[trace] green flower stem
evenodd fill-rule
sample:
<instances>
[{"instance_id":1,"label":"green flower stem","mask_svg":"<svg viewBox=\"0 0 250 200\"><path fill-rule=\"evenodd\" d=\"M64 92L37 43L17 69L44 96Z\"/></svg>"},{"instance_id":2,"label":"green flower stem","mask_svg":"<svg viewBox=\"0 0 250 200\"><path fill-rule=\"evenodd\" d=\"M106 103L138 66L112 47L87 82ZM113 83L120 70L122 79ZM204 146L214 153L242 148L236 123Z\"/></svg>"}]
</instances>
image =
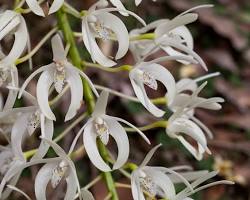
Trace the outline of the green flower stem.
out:
<instances>
[{"instance_id":1,"label":"green flower stem","mask_svg":"<svg viewBox=\"0 0 250 200\"><path fill-rule=\"evenodd\" d=\"M87 67L97 68L108 72L117 72L124 71L128 71L132 70L132 66L130 65L124 65L117 67L111 68L105 67L101 65L95 63L85 62L87 61L82 61L82 64Z\"/></svg>"},{"instance_id":2,"label":"green flower stem","mask_svg":"<svg viewBox=\"0 0 250 200\"><path fill-rule=\"evenodd\" d=\"M119 200L119 198L116 190L115 183L112 176L111 172L105 172L104 171L103 176L106 181L107 186L110 194L111 194L111 199L114 200ZM108 152L104 144L98 139L97 141L99 149L101 155L104 160L104 161L108 162L109 161L109 157Z\"/></svg>"},{"instance_id":3,"label":"green flower stem","mask_svg":"<svg viewBox=\"0 0 250 200\"><path fill-rule=\"evenodd\" d=\"M139 130L144 131L150 130L156 128L166 128L167 126L167 121L158 121L156 122L155 122L151 124L138 128ZM128 132L136 132L135 129L131 128L126 128L124 129Z\"/></svg>"},{"instance_id":4,"label":"green flower stem","mask_svg":"<svg viewBox=\"0 0 250 200\"><path fill-rule=\"evenodd\" d=\"M82 61L78 50L75 42L73 32L71 28L68 20L67 15L64 10L64 8L61 8L57 13L58 24L64 35L65 39L68 44L70 44L69 55L74 65L81 70L85 70L85 66L82 65ZM83 80L83 85L84 95L86 102L89 116L92 112L93 112L95 104L95 100L92 92L88 84L85 80ZM111 199L114 200L119 200L118 195L116 191L115 185L111 172L103 172L103 176L106 182L107 187L111 195ZM105 146L100 142L98 144L101 155L103 156L106 161L108 157L108 154Z\"/></svg>"},{"instance_id":5,"label":"green flower stem","mask_svg":"<svg viewBox=\"0 0 250 200\"><path fill-rule=\"evenodd\" d=\"M69 23L67 15L64 11L64 7L63 7L56 13L57 15L58 23L59 27L62 31L64 35L67 44L68 43L70 46L69 51L69 55L72 61L72 64L81 70L84 70L85 67L82 66L81 58L75 42L73 33ZM93 94L86 80L83 80L83 87L84 95L86 102L89 115L90 114L91 114L94 108L95 102Z\"/></svg>"}]
</instances>

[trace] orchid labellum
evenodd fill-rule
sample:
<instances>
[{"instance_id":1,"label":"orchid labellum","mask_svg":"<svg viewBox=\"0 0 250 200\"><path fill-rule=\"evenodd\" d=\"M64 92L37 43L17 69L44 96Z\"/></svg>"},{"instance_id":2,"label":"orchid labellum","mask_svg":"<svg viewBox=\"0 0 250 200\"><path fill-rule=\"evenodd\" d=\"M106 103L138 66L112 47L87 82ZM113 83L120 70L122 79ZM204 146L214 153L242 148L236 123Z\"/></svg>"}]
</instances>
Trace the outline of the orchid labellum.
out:
<instances>
[{"instance_id":1,"label":"orchid labellum","mask_svg":"<svg viewBox=\"0 0 250 200\"><path fill-rule=\"evenodd\" d=\"M39 4L38 0L26 0L26 2L31 10L37 15L44 17L45 17L45 14L42 8ZM64 0L53 0L53 2L50 7L49 10L48 14L50 15L50 14L54 13L59 10L62 6L64 2Z\"/></svg>"},{"instance_id":2,"label":"orchid labellum","mask_svg":"<svg viewBox=\"0 0 250 200\"><path fill-rule=\"evenodd\" d=\"M6 10L5 12L0 15L0 42L5 36L14 34L14 42L10 51L6 56L2 56L2 58L0 58L0 68L3 68L11 66L15 63L16 59L18 59L21 55L29 43L29 37L26 25L26 23L23 17L18 13L10 10Z\"/></svg>"},{"instance_id":3,"label":"orchid labellum","mask_svg":"<svg viewBox=\"0 0 250 200\"><path fill-rule=\"evenodd\" d=\"M137 131L143 138L147 143L150 143L146 136L137 128L130 123L123 119L116 117L111 116L104 114L106 113L106 109L108 97L108 92L103 91L100 96L96 104L94 112L93 111L92 116L82 128L79 132L72 146L73 148L80 134L84 131L83 136L83 141L86 152L94 165L99 169L103 171L111 171L110 167L102 158L99 152L97 145L97 138L105 145L107 145L109 141L109 137L112 136L117 144L118 152L118 156L112 168L112 170L118 169L125 164L129 155L129 144L128 137L124 128L120 125L119 121L131 127Z\"/></svg>"},{"instance_id":4,"label":"orchid labellum","mask_svg":"<svg viewBox=\"0 0 250 200\"><path fill-rule=\"evenodd\" d=\"M111 67L117 64L115 62L104 55L97 44L96 38L101 38L102 40L106 40L110 39L114 37L118 40L118 49L115 58L116 60L122 58L127 53L129 46L129 35L126 27L120 19L116 16L110 13L112 11L121 11L133 16L137 19L144 24L144 21L138 16L132 12L123 9L109 8L105 8L109 3L105 0L101 0L89 8L87 15L83 17L82 24L82 33L83 39L85 46L90 54L93 61L98 63L106 67ZM105 7L101 9L96 9L99 7Z\"/></svg>"},{"instance_id":5,"label":"orchid labellum","mask_svg":"<svg viewBox=\"0 0 250 200\"><path fill-rule=\"evenodd\" d=\"M37 85L37 101L42 113L49 119L56 120L56 118L49 105L48 98L49 94L49 90L54 83L54 87L55 85L55 90L59 93L61 93L67 82L68 86L69 85L71 93L71 102L67 113L65 117L65 121L72 119L76 114L81 105L83 97L83 88L81 79L80 75L86 80L87 80L95 94L99 96L90 79L80 70L67 61L66 54L60 37L57 33L52 39L53 61L51 64L41 67L30 75L23 84L20 90L19 97L20 98L24 89L25 89L30 80L39 73L42 72L42 74L39 79Z\"/></svg>"}]
</instances>

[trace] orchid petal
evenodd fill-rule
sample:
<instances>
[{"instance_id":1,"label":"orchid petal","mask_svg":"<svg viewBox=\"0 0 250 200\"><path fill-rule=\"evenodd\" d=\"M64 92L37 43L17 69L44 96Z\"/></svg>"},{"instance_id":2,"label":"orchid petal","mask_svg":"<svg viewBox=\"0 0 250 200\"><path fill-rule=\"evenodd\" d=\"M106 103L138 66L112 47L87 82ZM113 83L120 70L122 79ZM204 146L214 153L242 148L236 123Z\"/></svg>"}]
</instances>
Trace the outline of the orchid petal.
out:
<instances>
[{"instance_id":1,"label":"orchid petal","mask_svg":"<svg viewBox=\"0 0 250 200\"><path fill-rule=\"evenodd\" d=\"M99 97L99 95L93 83L92 82L84 72L77 68L71 65L73 68L75 70L87 81L94 94L97 96L95 97Z\"/></svg>"},{"instance_id":2,"label":"orchid petal","mask_svg":"<svg viewBox=\"0 0 250 200\"><path fill-rule=\"evenodd\" d=\"M54 0L49 10L49 14L48 12L49 15L56 12L57 11L61 8L64 2L64 0Z\"/></svg>"},{"instance_id":3,"label":"orchid petal","mask_svg":"<svg viewBox=\"0 0 250 200\"><path fill-rule=\"evenodd\" d=\"M193 116L192 116L189 118L193 121L199 126L203 129L210 139L213 139L213 134L212 133L206 125L197 118Z\"/></svg>"},{"instance_id":4,"label":"orchid petal","mask_svg":"<svg viewBox=\"0 0 250 200\"><path fill-rule=\"evenodd\" d=\"M99 13L108 12L114 12L116 11L121 12L125 12L132 16L137 20L144 26L146 26L146 24L144 20L136 14L135 13L128 10L124 10L116 8L103 8L105 9L101 9L93 11L92 14L98 15Z\"/></svg>"},{"instance_id":5,"label":"orchid petal","mask_svg":"<svg viewBox=\"0 0 250 200\"><path fill-rule=\"evenodd\" d=\"M102 65L106 67L111 67L117 64L113 61L107 58L101 51L95 40L95 39L89 29L87 19L83 19L82 24L82 33L83 39L85 46L90 54L93 61L95 62L95 61Z\"/></svg>"},{"instance_id":6,"label":"orchid petal","mask_svg":"<svg viewBox=\"0 0 250 200\"><path fill-rule=\"evenodd\" d=\"M192 191L193 189L192 187L186 178L180 173L175 172L175 171L168 168L162 167L144 167L146 168L150 168L156 170L158 170L164 173L169 173L168 176L171 180L173 183L173 181L170 177L171 175L179 178L180 182L183 183Z\"/></svg>"},{"instance_id":7,"label":"orchid petal","mask_svg":"<svg viewBox=\"0 0 250 200\"><path fill-rule=\"evenodd\" d=\"M14 17L18 16L18 13L15 12L11 10L6 10L5 13L4 11L0 17L0 31L2 31L8 24L11 20L13 20Z\"/></svg>"},{"instance_id":8,"label":"orchid petal","mask_svg":"<svg viewBox=\"0 0 250 200\"><path fill-rule=\"evenodd\" d=\"M35 195L37 200L46 200L46 189L49 182L51 180L52 174L53 169L57 166L57 163L47 163L40 169L36 176L35 183L34 188L35 186Z\"/></svg>"},{"instance_id":9,"label":"orchid petal","mask_svg":"<svg viewBox=\"0 0 250 200\"><path fill-rule=\"evenodd\" d=\"M38 81L37 86L37 100L40 108L42 112L47 118L55 121L57 119L51 110L48 100L49 93L49 89L53 83L53 71L49 69L42 73Z\"/></svg>"},{"instance_id":10,"label":"orchid petal","mask_svg":"<svg viewBox=\"0 0 250 200\"><path fill-rule=\"evenodd\" d=\"M168 39L164 38L160 38L157 42L164 51L166 50L166 48L170 46L180 50L194 57L207 72L208 70L206 65L200 56L192 50L187 47L184 45L176 42L175 40L167 38Z\"/></svg>"},{"instance_id":11,"label":"orchid petal","mask_svg":"<svg viewBox=\"0 0 250 200\"><path fill-rule=\"evenodd\" d=\"M126 9L120 0L110 0L110 1L113 5L119 9L123 10L127 10ZM125 12L120 11L121 14L125 16L127 16L129 15Z\"/></svg>"},{"instance_id":12,"label":"orchid petal","mask_svg":"<svg viewBox=\"0 0 250 200\"><path fill-rule=\"evenodd\" d=\"M130 71L129 75L132 86L137 97L145 108L151 113L155 116L157 117L161 117L163 116L165 112L157 107L151 102L146 93L143 82L140 79L136 73L135 69Z\"/></svg>"},{"instance_id":13,"label":"orchid petal","mask_svg":"<svg viewBox=\"0 0 250 200\"><path fill-rule=\"evenodd\" d=\"M209 172L206 170L199 170L201 171L183 172L178 173L187 180L190 181L194 181L199 178L203 176ZM173 183L179 183L183 182L182 179L174 174L170 174L168 175L170 179L171 179Z\"/></svg>"},{"instance_id":14,"label":"orchid petal","mask_svg":"<svg viewBox=\"0 0 250 200\"><path fill-rule=\"evenodd\" d=\"M67 67L66 70L66 80L68 83L70 88L71 94L71 100L69 108L67 113L65 117L65 121L67 121L73 118L76 114L81 105L83 98L83 88L81 78L80 76L76 71L69 67Z\"/></svg>"},{"instance_id":15,"label":"orchid petal","mask_svg":"<svg viewBox=\"0 0 250 200\"><path fill-rule=\"evenodd\" d=\"M116 54L115 59L119 59L123 57L127 52L129 47L129 37L127 29L123 22L116 16L107 12L102 12L104 13L100 13L97 17L104 23L103 25L113 31L116 36L118 43L118 50Z\"/></svg>"},{"instance_id":16,"label":"orchid petal","mask_svg":"<svg viewBox=\"0 0 250 200\"><path fill-rule=\"evenodd\" d=\"M139 65L138 68L150 73L155 79L159 81L165 86L167 90L167 94L168 104L171 104L174 100L176 93L176 87L175 80L173 76L167 69L162 66L158 64L153 64L153 63L149 65L145 64L143 64Z\"/></svg>"},{"instance_id":17,"label":"orchid petal","mask_svg":"<svg viewBox=\"0 0 250 200\"><path fill-rule=\"evenodd\" d=\"M74 173L71 171L73 170L71 170L67 178L66 177L67 187L66 193L64 199L65 200L70 200L74 199L75 193L76 195L77 187L77 183L75 179Z\"/></svg>"},{"instance_id":18,"label":"orchid petal","mask_svg":"<svg viewBox=\"0 0 250 200\"><path fill-rule=\"evenodd\" d=\"M21 160L25 160L22 149L22 146L23 138L27 132L27 123L29 114L24 114L18 118L14 124L12 129L11 136L11 145L13 149L14 155Z\"/></svg>"},{"instance_id":19,"label":"orchid petal","mask_svg":"<svg viewBox=\"0 0 250 200\"><path fill-rule=\"evenodd\" d=\"M4 200L8 198L12 191L12 190L8 188L4 188L6 189L2 192L2 196L0 193L0 198ZM21 173L20 173L16 175L14 175L16 176L12 178L8 183L8 184L12 185L16 185L21 175Z\"/></svg>"},{"instance_id":20,"label":"orchid petal","mask_svg":"<svg viewBox=\"0 0 250 200\"><path fill-rule=\"evenodd\" d=\"M18 92L19 91L13 90L9 90L8 96L3 109L6 110L6 109L10 109L14 106ZM14 87L18 87L18 72L16 67L14 66L13 65L11 70L12 78L12 84ZM1 107L0 109L1 111Z\"/></svg>"},{"instance_id":21,"label":"orchid petal","mask_svg":"<svg viewBox=\"0 0 250 200\"><path fill-rule=\"evenodd\" d=\"M54 128L53 121L45 118L45 123L44 125L42 124L41 123L41 128L42 136L48 139L48 140L52 140L54 131ZM32 156L31 161L36 159L40 159L44 157L46 154L50 146L45 142L43 141L41 141L41 143L37 151L33 157ZM45 127L43 128L42 128L43 126Z\"/></svg>"},{"instance_id":22,"label":"orchid petal","mask_svg":"<svg viewBox=\"0 0 250 200\"><path fill-rule=\"evenodd\" d=\"M173 122L169 124L167 128L167 132L170 136L178 138L182 143L192 154L196 159L200 160L202 155L205 151L207 148L207 142L205 137L202 131L195 123L190 120L183 118L178 118L173 121ZM177 133L183 133L190 136L191 137L198 143L198 153L195 148L191 145L181 136L175 135Z\"/></svg>"},{"instance_id":23,"label":"orchid petal","mask_svg":"<svg viewBox=\"0 0 250 200\"><path fill-rule=\"evenodd\" d=\"M175 195L175 188L173 183L169 177L167 175L160 171L151 169L148 167L146 171L147 175L151 177L153 182L162 190L163 190L164 194L164 198L170 199L174 199Z\"/></svg>"},{"instance_id":24,"label":"orchid petal","mask_svg":"<svg viewBox=\"0 0 250 200\"><path fill-rule=\"evenodd\" d=\"M87 200L95 200L94 197L91 192L83 188L81 190L81 195L82 199Z\"/></svg>"},{"instance_id":25,"label":"orchid petal","mask_svg":"<svg viewBox=\"0 0 250 200\"><path fill-rule=\"evenodd\" d=\"M53 68L54 64L54 63L50 64L49 64L41 67L32 73L25 81L19 91L19 93L18 98L20 99L25 89L30 81L38 74L44 71L50 69L48 68Z\"/></svg>"},{"instance_id":26,"label":"orchid petal","mask_svg":"<svg viewBox=\"0 0 250 200\"><path fill-rule=\"evenodd\" d=\"M140 186L139 179L138 170L136 170L132 172L131 177L131 185L132 195L134 200L145 200L145 198L143 194L143 192Z\"/></svg>"},{"instance_id":27,"label":"orchid petal","mask_svg":"<svg viewBox=\"0 0 250 200\"><path fill-rule=\"evenodd\" d=\"M14 186L9 184L10 185L7 185L8 188L21 194L28 200L32 200L27 194L18 188Z\"/></svg>"},{"instance_id":28,"label":"orchid petal","mask_svg":"<svg viewBox=\"0 0 250 200\"><path fill-rule=\"evenodd\" d=\"M118 150L118 154L117 159L114 164L113 166L113 170L118 169L124 165L128 158L129 154L129 142L128 137L125 130L124 129L117 121L111 118L107 117L105 117L105 122L106 122L110 132L110 134L114 139L116 142Z\"/></svg>"},{"instance_id":29,"label":"orchid petal","mask_svg":"<svg viewBox=\"0 0 250 200\"><path fill-rule=\"evenodd\" d=\"M13 45L12 48L9 53L5 58L0 61L3 63L7 63L5 64L10 65L14 63L16 59L17 59L20 57L24 50L27 44L28 40L28 33L26 25L24 18L20 15L19 15L21 22L19 25L17 30L14 35L15 35L15 40Z\"/></svg>"},{"instance_id":30,"label":"orchid petal","mask_svg":"<svg viewBox=\"0 0 250 200\"><path fill-rule=\"evenodd\" d=\"M197 88L198 87L196 82L191 79L185 78L183 79L182 79L176 83L177 94L178 93L180 93L187 90L188 91L194 92Z\"/></svg>"},{"instance_id":31,"label":"orchid petal","mask_svg":"<svg viewBox=\"0 0 250 200\"><path fill-rule=\"evenodd\" d=\"M61 38L59 34L56 34L56 35L52 37L51 42L53 54L53 61L57 62L58 61L62 61L66 60L66 54L65 52L63 43Z\"/></svg>"},{"instance_id":32,"label":"orchid petal","mask_svg":"<svg viewBox=\"0 0 250 200\"><path fill-rule=\"evenodd\" d=\"M146 135L135 126L129 122L121 118L117 117L109 116L107 114L108 117L117 121L119 121L129 126L135 130L135 131L139 133L142 138L149 144L150 144L150 142Z\"/></svg>"},{"instance_id":33,"label":"orchid petal","mask_svg":"<svg viewBox=\"0 0 250 200\"><path fill-rule=\"evenodd\" d=\"M93 117L97 117L106 113L106 108L107 106L109 93L106 91L102 91L99 98L97 100L94 110L92 114Z\"/></svg>"},{"instance_id":34,"label":"orchid petal","mask_svg":"<svg viewBox=\"0 0 250 200\"><path fill-rule=\"evenodd\" d=\"M158 144L158 145L154 147L148 152L146 156L142 162L139 167L141 168L146 166L152 157L154 153L155 153L158 148L162 146L162 144Z\"/></svg>"},{"instance_id":35,"label":"orchid petal","mask_svg":"<svg viewBox=\"0 0 250 200\"><path fill-rule=\"evenodd\" d=\"M9 23L7 24L6 25L2 30L1 28L0 35L0 40L1 40L9 33L20 24L21 21L18 15L14 16L11 20L11 18L7 21L5 21ZM2 17L5 18L5 16Z\"/></svg>"},{"instance_id":36,"label":"orchid petal","mask_svg":"<svg viewBox=\"0 0 250 200\"><path fill-rule=\"evenodd\" d=\"M141 0L135 0L136 7L137 6L143 1Z\"/></svg>"},{"instance_id":37,"label":"orchid petal","mask_svg":"<svg viewBox=\"0 0 250 200\"><path fill-rule=\"evenodd\" d=\"M94 134L95 132L93 128L93 124L91 123L87 123L89 124L85 127L83 135L83 141L85 148L87 154L92 163L99 169L102 171L111 171L111 168L105 163L100 154L98 150L97 143L96 145L97 134Z\"/></svg>"},{"instance_id":38,"label":"orchid petal","mask_svg":"<svg viewBox=\"0 0 250 200\"><path fill-rule=\"evenodd\" d=\"M26 4L27 3L29 7L32 11L33 12L37 15L44 17L45 17L45 15L43 9L42 9L37 1L38 0L26 0Z\"/></svg>"},{"instance_id":39,"label":"orchid petal","mask_svg":"<svg viewBox=\"0 0 250 200\"><path fill-rule=\"evenodd\" d=\"M197 20L198 16L199 15L194 13L190 13L188 14L174 18L173 19L161 24L157 27L155 31L156 37L160 37L164 35L164 34L168 34L170 31L182 26L193 22Z\"/></svg>"}]
</instances>

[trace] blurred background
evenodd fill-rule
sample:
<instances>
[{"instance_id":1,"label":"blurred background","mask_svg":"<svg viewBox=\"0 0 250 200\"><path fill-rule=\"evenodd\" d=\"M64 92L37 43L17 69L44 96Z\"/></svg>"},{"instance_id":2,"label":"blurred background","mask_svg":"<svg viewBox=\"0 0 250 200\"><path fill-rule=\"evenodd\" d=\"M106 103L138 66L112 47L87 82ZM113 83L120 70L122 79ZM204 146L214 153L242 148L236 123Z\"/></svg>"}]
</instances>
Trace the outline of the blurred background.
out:
<instances>
[{"instance_id":1,"label":"blurred background","mask_svg":"<svg viewBox=\"0 0 250 200\"><path fill-rule=\"evenodd\" d=\"M200 1L190 0L158 0L154 3L150 0L146 0L138 7L134 7L134 1L128 0L124 3L128 9L135 12L148 23L161 18L172 18L181 12L197 5L211 3L215 6L209 9L201 9L196 11L199 15L199 20L187 26L193 35L195 51L203 58L209 68L209 72L220 72L221 76L211 79L202 94L206 97L219 96L226 98L222 110L214 112L200 110L196 112L197 117L209 127L213 133L215 138L208 142L212 155L206 155L202 161L198 162L183 148L179 142L168 137L163 129L156 129L145 132L151 140L153 145L162 143L163 147L159 150L151 161L150 165L162 165L168 167L179 165L190 165L197 170L207 169L212 170L219 170L219 176L213 180L228 179L236 182L235 186L217 186L198 193L193 196L196 200L250 200L250 76L250 0L204 0ZM146 125L158 120L148 113L141 105L110 95L108 114L121 117L139 126ZM86 72L95 84L99 84L130 95L134 95L128 78L128 74L124 72L118 73L110 73L97 69L87 68ZM36 45L45 34L56 24L56 19L53 15L44 19L31 14L24 15L30 31L32 48ZM81 185L85 185L99 173L89 161L88 158L82 150L75 158ZM163 63L175 76L177 80L184 77L197 77L205 73L200 66L185 66L172 62ZM151 147L131 132L130 139L131 154L129 160L139 164ZM40 166L35 166L24 171L23 175L18 184L18 188L25 190L34 200L34 179ZM55 131L56 136L68 126L71 122L63 123L63 117L69 105L69 93L59 103L56 110L58 118ZM33 58L35 68L51 62L52 53L49 40ZM51 188L47 188L48 199L63 199L65 185L62 183L54 192ZM99 182L91 189L97 200L103 200L107 193L103 183ZM82 120L60 144L64 149L68 149L75 135L84 122ZM78 9L86 9L95 1L89 0L67 1ZM39 132L27 140L24 146L24 151L38 146L38 141ZM21 84L30 73L28 63L18 66ZM129 30L141 26L131 17L126 18L122 17ZM122 200L132 200L130 189L118 189ZM112 53L112 49L116 49L116 44L106 42L101 44L103 49L107 53ZM7 0L0 0L0 10L10 9L14 2ZM119 61L118 65L123 64L134 64L133 56L129 53L124 59ZM80 21L70 17L72 26L75 31L81 31ZM79 38L78 43L83 59L90 61L82 43ZM35 95L36 80L32 80L27 90ZM130 183L116 171L114 175L118 182ZM165 91L161 88L157 93L150 91L152 97L162 97ZM27 105L26 101L18 100L15 107ZM14 194L9 199L23 199L18 194ZM111 143L109 148L116 150L115 144ZM155 57L163 56L164 52L158 52ZM84 103L79 113L86 109ZM3 145L5 141L1 139ZM78 145L82 145L81 140Z\"/></svg>"}]
</instances>

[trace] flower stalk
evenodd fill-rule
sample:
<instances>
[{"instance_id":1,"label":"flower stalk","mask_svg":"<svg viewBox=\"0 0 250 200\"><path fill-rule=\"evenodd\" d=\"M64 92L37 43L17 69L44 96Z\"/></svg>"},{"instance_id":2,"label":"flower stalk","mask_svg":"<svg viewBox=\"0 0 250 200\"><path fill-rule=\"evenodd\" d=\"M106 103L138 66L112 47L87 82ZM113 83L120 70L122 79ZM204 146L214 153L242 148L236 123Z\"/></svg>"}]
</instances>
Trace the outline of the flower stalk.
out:
<instances>
[{"instance_id":1,"label":"flower stalk","mask_svg":"<svg viewBox=\"0 0 250 200\"><path fill-rule=\"evenodd\" d=\"M73 64L81 70L85 70L85 66L83 66L82 60L81 58L75 42L73 32L70 26L66 12L64 11L64 7L62 7L57 13L57 18L59 27L62 31L64 35L65 39L65 40L70 46L69 51L69 55L71 59ZM95 104L95 100L93 96L93 94L88 84L88 83L83 80L83 85L84 95L87 106L88 114L90 114L93 112ZM108 189L111 195L111 199L114 200L119 200L118 195L116 191L115 184L111 173L109 172L103 172L103 176L106 182L107 186ZM100 152L104 159L105 160L109 159L108 158L108 153L104 145L99 141L98 140L99 144Z\"/></svg>"}]
</instances>

